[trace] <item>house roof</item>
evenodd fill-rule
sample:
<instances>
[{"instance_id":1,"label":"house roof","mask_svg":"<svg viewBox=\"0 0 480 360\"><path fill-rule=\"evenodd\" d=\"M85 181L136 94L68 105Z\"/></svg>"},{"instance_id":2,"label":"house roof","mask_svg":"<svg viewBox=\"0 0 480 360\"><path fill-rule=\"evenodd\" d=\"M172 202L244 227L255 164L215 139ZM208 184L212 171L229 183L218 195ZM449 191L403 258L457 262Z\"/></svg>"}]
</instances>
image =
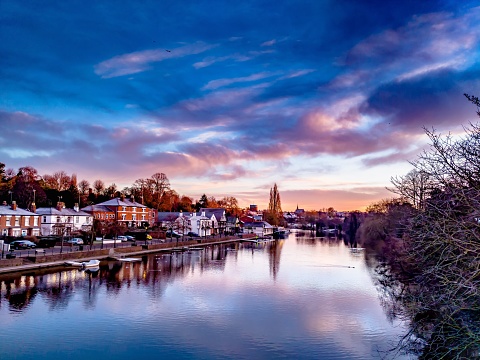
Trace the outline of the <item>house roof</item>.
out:
<instances>
[{"instance_id":1,"label":"house roof","mask_svg":"<svg viewBox=\"0 0 480 360\"><path fill-rule=\"evenodd\" d=\"M232 223L234 224L238 222L238 217L234 216L231 216L227 217L227 223Z\"/></svg>"},{"instance_id":2,"label":"house roof","mask_svg":"<svg viewBox=\"0 0 480 360\"><path fill-rule=\"evenodd\" d=\"M157 217L158 221L172 221L176 220L180 215L180 212L158 212Z\"/></svg>"},{"instance_id":3,"label":"house roof","mask_svg":"<svg viewBox=\"0 0 480 360\"><path fill-rule=\"evenodd\" d=\"M112 206L116 207L121 206L126 206L143 208L147 208L148 207L135 201L131 201L131 200L126 198L122 200L122 199L117 197L101 203L100 203L96 205Z\"/></svg>"},{"instance_id":4,"label":"house roof","mask_svg":"<svg viewBox=\"0 0 480 360\"><path fill-rule=\"evenodd\" d=\"M12 215L19 216L17 215L24 216L39 216L38 214L31 212L27 210L22 209L17 207L16 210L13 210L10 205L5 206L1 205L3 206L0 206L0 215Z\"/></svg>"},{"instance_id":5,"label":"house roof","mask_svg":"<svg viewBox=\"0 0 480 360\"><path fill-rule=\"evenodd\" d=\"M256 221L254 222L246 222L243 224L245 228L246 227L255 227L274 228L268 222L264 221Z\"/></svg>"},{"instance_id":6,"label":"house roof","mask_svg":"<svg viewBox=\"0 0 480 360\"><path fill-rule=\"evenodd\" d=\"M68 216L91 216L91 214L81 210L77 211L73 209L66 208L62 208L61 211L54 207L49 207L47 208L44 207L36 209L36 213L40 215L47 215Z\"/></svg>"},{"instance_id":7,"label":"house roof","mask_svg":"<svg viewBox=\"0 0 480 360\"><path fill-rule=\"evenodd\" d=\"M221 221L220 220L225 214L225 209L223 208L202 208L200 209L200 213L201 213L205 212L205 216L210 217L213 215L214 215L217 221Z\"/></svg>"},{"instance_id":8,"label":"house roof","mask_svg":"<svg viewBox=\"0 0 480 360\"><path fill-rule=\"evenodd\" d=\"M114 210L106 206L100 205L91 205L81 209L82 211L89 212L114 212Z\"/></svg>"}]
</instances>

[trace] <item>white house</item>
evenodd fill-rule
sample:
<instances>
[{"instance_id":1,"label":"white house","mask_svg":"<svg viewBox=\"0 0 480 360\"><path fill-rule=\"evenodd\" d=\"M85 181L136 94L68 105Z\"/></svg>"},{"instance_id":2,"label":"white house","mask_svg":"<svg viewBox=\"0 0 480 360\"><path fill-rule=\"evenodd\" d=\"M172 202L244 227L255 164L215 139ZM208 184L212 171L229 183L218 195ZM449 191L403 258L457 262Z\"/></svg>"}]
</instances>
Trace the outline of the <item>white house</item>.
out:
<instances>
[{"instance_id":1,"label":"white house","mask_svg":"<svg viewBox=\"0 0 480 360\"><path fill-rule=\"evenodd\" d=\"M216 220L214 215L206 216L205 212L199 213L193 212L195 213L171 212L159 212L157 216L157 224L162 227L169 229L171 228L181 234L186 235L190 232L194 232L203 237L212 235Z\"/></svg>"},{"instance_id":2,"label":"white house","mask_svg":"<svg viewBox=\"0 0 480 360\"><path fill-rule=\"evenodd\" d=\"M269 236L273 235L274 229L268 222L262 221L256 221L254 222L245 222L243 225L243 233L255 234L259 237Z\"/></svg>"},{"instance_id":3,"label":"white house","mask_svg":"<svg viewBox=\"0 0 480 360\"><path fill-rule=\"evenodd\" d=\"M65 208L65 204L62 202L58 202L57 207L39 208L35 212L41 216L41 231L42 235L61 235L68 236L81 230L86 231L90 230L93 223L93 216L86 212L80 210L78 204L72 209Z\"/></svg>"},{"instance_id":4,"label":"white house","mask_svg":"<svg viewBox=\"0 0 480 360\"><path fill-rule=\"evenodd\" d=\"M211 219L212 223L212 234L223 233L226 231L227 223L226 212L224 208L201 208L200 211L201 214Z\"/></svg>"}]
</instances>

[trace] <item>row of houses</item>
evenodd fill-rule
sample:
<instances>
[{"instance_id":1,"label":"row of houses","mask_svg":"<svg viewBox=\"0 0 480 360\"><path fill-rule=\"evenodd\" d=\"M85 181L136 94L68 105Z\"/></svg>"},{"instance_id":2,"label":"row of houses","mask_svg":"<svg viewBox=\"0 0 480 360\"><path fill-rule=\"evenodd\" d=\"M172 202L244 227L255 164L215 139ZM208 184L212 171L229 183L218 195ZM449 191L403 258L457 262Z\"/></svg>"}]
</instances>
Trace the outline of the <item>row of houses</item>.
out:
<instances>
[{"instance_id":1,"label":"row of houses","mask_svg":"<svg viewBox=\"0 0 480 360\"><path fill-rule=\"evenodd\" d=\"M126 198L122 196L102 203L88 206L80 209L77 203L73 209L66 208L64 202L58 202L56 207L43 207L37 209L34 202L30 210L20 209L13 200L9 206L5 201L0 207L0 235L12 237L33 236L64 235L68 236L79 232L91 230L94 220L113 223L126 228L148 228L156 225L176 232L182 235L192 232L202 236L209 236L217 234L232 234L241 232L254 233L260 236L273 234L273 227L266 222L254 218L240 219L236 217L227 217L224 208L203 208L198 212L187 213L177 212L159 212L135 201L134 197Z\"/></svg>"}]
</instances>

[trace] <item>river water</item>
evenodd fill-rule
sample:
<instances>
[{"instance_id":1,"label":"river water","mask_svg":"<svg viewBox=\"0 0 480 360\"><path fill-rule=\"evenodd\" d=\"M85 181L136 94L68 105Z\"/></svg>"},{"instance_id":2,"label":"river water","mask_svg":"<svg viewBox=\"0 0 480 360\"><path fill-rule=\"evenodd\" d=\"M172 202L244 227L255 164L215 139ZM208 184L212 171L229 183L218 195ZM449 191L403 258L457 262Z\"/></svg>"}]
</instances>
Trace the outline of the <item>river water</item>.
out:
<instances>
[{"instance_id":1,"label":"river water","mask_svg":"<svg viewBox=\"0 0 480 360\"><path fill-rule=\"evenodd\" d=\"M353 253L341 240L313 237L292 232L287 239L259 245L248 243L213 246L201 251L167 254L150 254L137 263L102 262L99 271L92 272L75 269L54 269L21 276L11 274L0 276L0 359L135 359L139 358L198 359L364 359L401 358L388 352L396 343L405 330L402 324L389 319L381 305L379 293L372 278L371 259L366 261L364 252Z\"/></svg>"}]
</instances>

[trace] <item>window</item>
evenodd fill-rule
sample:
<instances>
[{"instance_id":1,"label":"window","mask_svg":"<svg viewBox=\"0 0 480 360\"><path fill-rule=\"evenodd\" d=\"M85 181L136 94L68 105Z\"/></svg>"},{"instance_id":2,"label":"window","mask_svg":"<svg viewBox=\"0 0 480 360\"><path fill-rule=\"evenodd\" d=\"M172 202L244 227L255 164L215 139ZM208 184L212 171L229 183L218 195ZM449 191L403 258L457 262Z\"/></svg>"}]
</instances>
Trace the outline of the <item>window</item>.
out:
<instances>
[{"instance_id":1,"label":"window","mask_svg":"<svg viewBox=\"0 0 480 360\"><path fill-rule=\"evenodd\" d=\"M144 213L146 209L144 208L142 208L142 212Z\"/></svg>"},{"instance_id":2,"label":"window","mask_svg":"<svg viewBox=\"0 0 480 360\"><path fill-rule=\"evenodd\" d=\"M145 221L145 215L142 215L142 221Z\"/></svg>"},{"instance_id":3,"label":"window","mask_svg":"<svg viewBox=\"0 0 480 360\"><path fill-rule=\"evenodd\" d=\"M43 222L46 223L47 221L47 217L45 216L43 216Z\"/></svg>"},{"instance_id":4,"label":"window","mask_svg":"<svg viewBox=\"0 0 480 360\"><path fill-rule=\"evenodd\" d=\"M76 216L75 219L75 221L78 225L79 221L79 216Z\"/></svg>"},{"instance_id":5,"label":"window","mask_svg":"<svg viewBox=\"0 0 480 360\"><path fill-rule=\"evenodd\" d=\"M38 226L38 222L39 218L40 217L36 216L34 218L34 226Z\"/></svg>"},{"instance_id":6,"label":"window","mask_svg":"<svg viewBox=\"0 0 480 360\"><path fill-rule=\"evenodd\" d=\"M10 216L7 216L6 219L6 226L11 226L11 222L10 224L11 219Z\"/></svg>"},{"instance_id":7,"label":"window","mask_svg":"<svg viewBox=\"0 0 480 360\"><path fill-rule=\"evenodd\" d=\"M57 216L56 221L58 223L62 222L61 221L61 220L60 216Z\"/></svg>"},{"instance_id":8,"label":"window","mask_svg":"<svg viewBox=\"0 0 480 360\"><path fill-rule=\"evenodd\" d=\"M132 211L135 212L136 212L137 208L136 210L136 207L132 207Z\"/></svg>"},{"instance_id":9,"label":"window","mask_svg":"<svg viewBox=\"0 0 480 360\"><path fill-rule=\"evenodd\" d=\"M122 211L126 211L126 207L124 205L122 208Z\"/></svg>"},{"instance_id":10,"label":"window","mask_svg":"<svg viewBox=\"0 0 480 360\"><path fill-rule=\"evenodd\" d=\"M135 221L136 221L136 214L132 214L132 220Z\"/></svg>"},{"instance_id":11,"label":"window","mask_svg":"<svg viewBox=\"0 0 480 360\"><path fill-rule=\"evenodd\" d=\"M71 218L70 215L67 219L67 222L70 223L71 222Z\"/></svg>"},{"instance_id":12,"label":"window","mask_svg":"<svg viewBox=\"0 0 480 360\"><path fill-rule=\"evenodd\" d=\"M25 226L30 226L30 218L31 217L27 216L25 218Z\"/></svg>"},{"instance_id":13,"label":"window","mask_svg":"<svg viewBox=\"0 0 480 360\"><path fill-rule=\"evenodd\" d=\"M122 220L125 221L126 219L126 215L124 214L122 214Z\"/></svg>"},{"instance_id":14,"label":"window","mask_svg":"<svg viewBox=\"0 0 480 360\"><path fill-rule=\"evenodd\" d=\"M15 226L20 226L20 217L16 216L15 219Z\"/></svg>"}]
</instances>

